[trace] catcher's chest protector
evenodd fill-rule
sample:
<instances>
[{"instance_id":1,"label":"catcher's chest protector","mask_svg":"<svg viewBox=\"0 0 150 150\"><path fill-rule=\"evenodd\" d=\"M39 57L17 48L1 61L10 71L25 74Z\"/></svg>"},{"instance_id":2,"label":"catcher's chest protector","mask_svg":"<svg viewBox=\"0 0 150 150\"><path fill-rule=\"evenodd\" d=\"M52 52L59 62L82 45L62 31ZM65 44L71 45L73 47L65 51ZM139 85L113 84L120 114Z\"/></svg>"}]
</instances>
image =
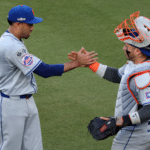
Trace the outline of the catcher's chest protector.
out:
<instances>
[{"instance_id":1,"label":"catcher's chest protector","mask_svg":"<svg viewBox=\"0 0 150 150\"><path fill-rule=\"evenodd\" d=\"M134 76L140 74L145 71L150 71L150 61L148 61L141 63L137 65L136 65L129 61L129 62L126 67L125 67L123 76L122 76L118 92L117 96L115 112L115 117L120 117L128 114L132 112L135 112L138 108L138 93L136 91L136 86L134 82L130 82L130 85L129 83L130 79Z\"/></svg>"}]
</instances>

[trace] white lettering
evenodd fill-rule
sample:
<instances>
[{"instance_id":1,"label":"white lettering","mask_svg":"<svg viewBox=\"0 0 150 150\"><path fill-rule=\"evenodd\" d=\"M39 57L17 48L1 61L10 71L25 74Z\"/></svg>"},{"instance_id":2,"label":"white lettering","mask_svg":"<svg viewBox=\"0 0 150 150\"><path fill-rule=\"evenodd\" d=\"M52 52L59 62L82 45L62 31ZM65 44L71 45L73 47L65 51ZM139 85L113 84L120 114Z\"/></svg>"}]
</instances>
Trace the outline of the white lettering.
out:
<instances>
[{"instance_id":1,"label":"white lettering","mask_svg":"<svg viewBox=\"0 0 150 150\"><path fill-rule=\"evenodd\" d=\"M17 18L18 21L22 21L26 20L26 18Z\"/></svg>"}]
</instances>

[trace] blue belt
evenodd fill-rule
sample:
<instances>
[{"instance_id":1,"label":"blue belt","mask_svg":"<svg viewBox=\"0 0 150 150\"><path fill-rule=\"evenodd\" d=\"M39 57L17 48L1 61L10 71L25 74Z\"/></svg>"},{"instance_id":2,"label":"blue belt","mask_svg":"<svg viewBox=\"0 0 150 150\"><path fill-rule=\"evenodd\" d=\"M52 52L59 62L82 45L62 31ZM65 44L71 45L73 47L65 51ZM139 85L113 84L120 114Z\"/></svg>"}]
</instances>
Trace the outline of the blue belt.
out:
<instances>
[{"instance_id":1,"label":"blue belt","mask_svg":"<svg viewBox=\"0 0 150 150\"><path fill-rule=\"evenodd\" d=\"M21 95L19 96L22 100L24 98L28 99L33 95L31 94L27 94L25 95ZM6 95L2 92L1 93L2 98L3 97L10 98L10 96Z\"/></svg>"}]
</instances>

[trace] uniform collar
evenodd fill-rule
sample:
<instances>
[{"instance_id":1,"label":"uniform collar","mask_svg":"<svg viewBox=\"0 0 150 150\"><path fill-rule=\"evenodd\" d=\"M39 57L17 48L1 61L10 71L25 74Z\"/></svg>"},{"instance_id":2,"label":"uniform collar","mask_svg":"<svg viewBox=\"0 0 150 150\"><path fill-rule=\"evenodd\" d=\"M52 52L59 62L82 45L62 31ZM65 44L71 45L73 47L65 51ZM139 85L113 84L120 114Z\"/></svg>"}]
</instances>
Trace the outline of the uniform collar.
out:
<instances>
[{"instance_id":1,"label":"uniform collar","mask_svg":"<svg viewBox=\"0 0 150 150\"><path fill-rule=\"evenodd\" d=\"M6 30L4 34L5 36L11 36L12 37L16 40L21 42L24 43L22 39L20 40L7 30ZM5 33L6 33L7 34L5 34Z\"/></svg>"}]
</instances>

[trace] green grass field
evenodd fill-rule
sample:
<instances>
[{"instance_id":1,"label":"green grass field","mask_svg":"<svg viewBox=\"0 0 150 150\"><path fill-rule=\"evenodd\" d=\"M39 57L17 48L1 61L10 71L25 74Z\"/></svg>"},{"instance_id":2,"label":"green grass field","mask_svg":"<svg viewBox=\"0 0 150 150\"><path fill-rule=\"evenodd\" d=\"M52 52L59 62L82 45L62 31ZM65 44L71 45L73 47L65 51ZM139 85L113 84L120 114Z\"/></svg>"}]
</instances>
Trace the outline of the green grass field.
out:
<instances>
[{"instance_id":1,"label":"green grass field","mask_svg":"<svg viewBox=\"0 0 150 150\"><path fill-rule=\"evenodd\" d=\"M149 2L148 0L103 0L0 0L0 17L1 15L0 24L0 35L8 28L8 24L6 20L9 10L13 7L20 4L24 4L32 7L35 13L35 16L44 18L43 22L34 26L34 30L28 40L24 40L26 46L29 52L35 55L45 62L51 64L68 62L67 54L72 51L79 51L82 46L88 51L94 51L98 53L99 60L97 61L110 66L120 68L126 61L122 48L124 44L119 41L114 33L114 28L125 19L129 18L129 15L139 10L143 16L150 17ZM118 88L118 84L109 83L108 81L101 79L88 68L79 68L63 74L62 77L53 77L45 79L35 75L38 86L38 93L34 95L35 100L39 111L43 140L44 150L104 150L110 150L113 138L113 136L103 141L98 141L94 140L87 130L87 126L90 120L97 116L113 116L114 112L116 96Z\"/></svg>"}]
</instances>

